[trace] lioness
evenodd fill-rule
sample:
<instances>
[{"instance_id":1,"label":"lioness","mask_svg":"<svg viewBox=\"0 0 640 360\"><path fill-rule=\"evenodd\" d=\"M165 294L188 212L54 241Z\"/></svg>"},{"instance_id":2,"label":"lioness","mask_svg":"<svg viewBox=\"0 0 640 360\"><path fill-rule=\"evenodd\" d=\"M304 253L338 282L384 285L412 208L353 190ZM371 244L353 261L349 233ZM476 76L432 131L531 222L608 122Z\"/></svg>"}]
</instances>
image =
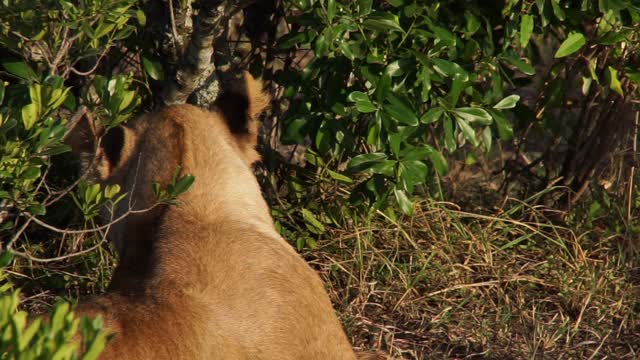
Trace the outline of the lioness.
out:
<instances>
[{"instance_id":1,"label":"lioness","mask_svg":"<svg viewBox=\"0 0 640 360\"><path fill-rule=\"evenodd\" d=\"M256 118L268 104L269 98L263 91L261 83L246 74L242 85L222 95L211 112L189 105L170 106L108 131L102 138L90 171L101 184L119 184L131 197L119 203L114 219L128 211L148 208L156 201L151 184L158 182L163 186L168 185L180 165L183 174L193 174L196 180L191 189L179 197L180 206L161 205L145 212L132 214L112 226L109 235L119 254L119 262L107 293L81 304L78 312L91 315L102 314L107 327L116 332L102 359L356 359L355 354L336 316L319 277L277 232L251 167L259 157L255 149L257 138ZM94 156L93 136L77 130L68 141L76 151ZM378 355L361 354L362 359Z\"/></svg>"}]
</instances>

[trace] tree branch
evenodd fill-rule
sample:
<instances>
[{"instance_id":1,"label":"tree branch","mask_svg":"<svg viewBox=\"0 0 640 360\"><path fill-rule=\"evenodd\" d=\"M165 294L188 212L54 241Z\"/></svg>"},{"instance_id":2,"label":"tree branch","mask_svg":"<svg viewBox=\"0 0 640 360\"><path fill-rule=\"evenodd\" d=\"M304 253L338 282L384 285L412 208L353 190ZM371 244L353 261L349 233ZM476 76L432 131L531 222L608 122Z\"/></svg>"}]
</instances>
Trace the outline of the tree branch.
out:
<instances>
[{"instance_id":1,"label":"tree branch","mask_svg":"<svg viewBox=\"0 0 640 360\"><path fill-rule=\"evenodd\" d=\"M215 66L213 59L215 39L223 33L225 23L232 14L255 2L255 0L238 0L232 1L213 0L204 2L195 20L194 29L189 43L176 72L175 78L169 82L163 95L163 101L166 105L185 103L188 97L197 89L202 88L209 96L200 97L198 102L203 105L214 100L218 91L217 79L215 75Z\"/></svg>"}]
</instances>

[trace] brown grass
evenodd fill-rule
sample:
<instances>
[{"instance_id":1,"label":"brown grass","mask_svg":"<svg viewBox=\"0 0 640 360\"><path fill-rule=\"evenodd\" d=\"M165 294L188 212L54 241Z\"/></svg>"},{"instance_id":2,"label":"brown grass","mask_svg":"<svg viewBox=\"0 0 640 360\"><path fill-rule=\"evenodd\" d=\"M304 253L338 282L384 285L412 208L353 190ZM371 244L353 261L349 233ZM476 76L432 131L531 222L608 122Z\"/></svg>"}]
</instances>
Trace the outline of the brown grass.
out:
<instances>
[{"instance_id":1,"label":"brown grass","mask_svg":"<svg viewBox=\"0 0 640 360\"><path fill-rule=\"evenodd\" d=\"M383 349L399 359L461 359L474 358L497 359L635 359L640 357L640 259L632 249L640 240L624 234L608 223L574 221L573 225L555 223L553 212L516 201L510 201L500 209L481 213L465 212L452 203L424 201L416 205L414 217L395 217L379 212L370 218L355 217L346 226L329 228L319 239L317 249L304 251L306 259L322 274L337 311L354 345L362 349ZM113 256L102 248L92 254L59 262L40 264L17 260L10 274L13 281L23 288L26 309L42 310L60 294L75 298L103 290L113 266ZM42 255L58 255L92 246L97 240L90 237L68 237L57 242L40 242ZM25 247L38 254L37 245L25 243Z\"/></svg>"},{"instance_id":2,"label":"brown grass","mask_svg":"<svg viewBox=\"0 0 640 360\"><path fill-rule=\"evenodd\" d=\"M464 212L447 203L422 202L413 217L394 222L381 213L368 223L348 228L331 230L319 244L320 248L305 255L324 275L334 302L355 345L364 348L384 349L399 358L410 359L444 358L451 359L474 358L503 359L573 358L588 359L634 359L640 357L640 294L639 261L620 246L621 236L605 236L594 231L581 231L553 224L540 210L516 202L518 217L504 212L493 215L482 215Z\"/></svg>"}]
</instances>

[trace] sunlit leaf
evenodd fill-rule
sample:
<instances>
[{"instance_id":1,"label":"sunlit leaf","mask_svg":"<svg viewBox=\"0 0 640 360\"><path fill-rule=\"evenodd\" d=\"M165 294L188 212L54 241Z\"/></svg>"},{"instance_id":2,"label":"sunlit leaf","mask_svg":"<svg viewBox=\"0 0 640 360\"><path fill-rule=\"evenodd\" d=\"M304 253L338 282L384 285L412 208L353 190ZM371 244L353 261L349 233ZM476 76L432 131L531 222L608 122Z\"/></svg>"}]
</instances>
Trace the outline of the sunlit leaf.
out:
<instances>
[{"instance_id":1,"label":"sunlit leaf","mask_svg":"<svg viewBox=\"0 0 640 360\"><path fill-rule=\"evenodd\" d=\"M533 16L529 15L524 15L521 17L520 28L520 46L524 48L528 45L530 39L534 28L534 23Z\"/></svg>"},{"instance_id":2,"label":"sunlit leaf","mask_svg":"<svg viewBox=\"0 0 640 360\"><path fill-rule=\"evenodd\" d=\"M521 96L514 94L504 98L495 105L494 104L493 108L498 109L510 109L515 107Z\"/></svg>"},{"instance_id":3,"label":"sunlit leaf","mask_svg":"<svg viewBox=\"0 0 640 360\"><path fill-rule=\"evenodd\" d=\"M555 58L559 58L568 56L576 52L582 48L586 43L586 38L582 33L578 32L571 32L568 36L562 43L559 48L555 54Z\"/></svg>"},{"instance_id":4,"label":"sunlit leaf","mask_svg":"<svg viewBox=\"0 0 640 360\"><path fill-rule=\"evenodd\" d=\"M408 197L405 191L401 189L394 189L394 193L396 200L398 203L402 211L407 215L411 216L413 213L413 203Z\"/></svg>"},{"instance_id":5,"label":"sunlit leaf","mask_svg":"<svg viewBox=\"0 0 640 360\"><path fill-rule=\"evenodd\" d=\"M152 79L157 80L163 80L164 76L161 63L156 61L153 61L144 56L143 55L142 60L143 66L145 71Z\"/></svg>"}]
</instances>

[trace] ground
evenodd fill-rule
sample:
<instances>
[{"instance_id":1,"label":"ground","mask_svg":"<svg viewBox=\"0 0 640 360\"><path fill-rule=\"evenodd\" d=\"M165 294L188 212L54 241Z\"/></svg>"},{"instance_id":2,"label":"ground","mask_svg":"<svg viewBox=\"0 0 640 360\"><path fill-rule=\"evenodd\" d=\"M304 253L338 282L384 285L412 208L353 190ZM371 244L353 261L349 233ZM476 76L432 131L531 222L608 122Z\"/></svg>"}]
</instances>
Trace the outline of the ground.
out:
<instances>
[{"instance_id":1,"label":"ground","mask_svg":"<svg viewBox=\"0 0 640 360\"><path fill-rule=\"evenodd\" d=\"M473 358L496 359L637 359L640 355L640 259L637 255L638 239L626 234L615 215L590 208L560 214L536 204L536 196L523 201L502 196L492 185L479 181L477 177L453 177L443 180L443 189L454 202L423 199L417 203L413 216L379 212L366 216L354 216L346 224L327 226L325 232L317 237L317 249L302 249L303 256L321 274L336 309L354 345L361 349L381 349L400 359L462 359ZM10 273L14 282L23 289L24 306L31 311L42 311L60 295L75 299L104 291L116 259L108 247L103 247L87 256L74 257L51 263L39 263L18 259ZM48 235L36 232L30 235L35 241L25 246L49 255L62 255L88 248L98 240L89 236L68 236L36 245L35 237ZM266 193L274 209L284 205ZM61 218L59 222L68 223L69 218ZM327 197L318 201L334 201ZM453 178L457 187L450 186Z\"/></svg>"}]
</instances>

